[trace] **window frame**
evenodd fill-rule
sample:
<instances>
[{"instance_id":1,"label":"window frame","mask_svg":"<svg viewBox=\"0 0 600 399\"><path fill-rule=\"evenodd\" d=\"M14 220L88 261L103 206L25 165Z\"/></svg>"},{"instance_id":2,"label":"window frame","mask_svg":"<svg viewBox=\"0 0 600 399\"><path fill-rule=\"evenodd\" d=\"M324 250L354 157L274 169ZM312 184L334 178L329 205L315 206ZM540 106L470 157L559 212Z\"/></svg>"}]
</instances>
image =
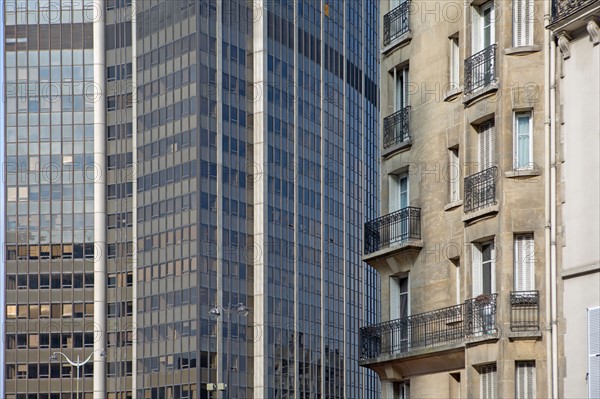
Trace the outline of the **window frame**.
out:
<instances>
[{"instance_id":1,"label":"window frame","mask_svg":"<svg viewBox=\"0 0 600 399\"><path fill-rule=\"evenodd\" d=\"M526 110L524 111L515 111L513 114L513 170L529 170L533 169L533 114L532 110ZM519 118L526 116L528 120L528 136L527 141L528 145L527 162L523 164L519 160L521 153L519 150L519 138L523 136L519 130Z\"/></svg>"},{"instance_id":2,"label":"window frame","mask_svg":"<svg viewBox=\"0 0 600 399\"><path fill-rule=\"evenodd\" d=\"M496 285L496 260L495 239L479 242L474 242L472 245L472 265L471 269L472 277L472 297L475 298L480 295L485 294L484 289L484 263L490 263L490 290L491 292L486 294L493 294L496 293L497 286ZM491 245L491 256L490 260L484 261L483 256L483 250L485 245Z\"/></svg>"},{"instance_id":3,"label":"window frame","mask_svg":"<svg viewBox=\"0 0 600 399\"><path fill-rule=\"evenodd\" d=\"M515 399L533 399L537 398L536 393L536 372L535 361L531 360L525 361L515 361ZM521 384L525 382L525 387Z\"/></svg>"},{"instance_id":4,"label":"window frame","mask_svg":"<svg viewBox=\"0 0 600 399\"><path fill-rule=\"evenodd\" d=\"M460 90L460 66L461 62L460 55L460 44L459 33L449 37L449 90Z\"/></svg>"},{"instance_id":5,"label":"window frame","mask_svg":"<svg viewBox=\"0 0 600 399\"><path fill-rule=\"evenodd\" d=\"M460 156L459 147L449 148L448 178L449 186L449 199L450 203L454 203L460 201L461 197L461 179Z\"/></svg>"}]
</instances>

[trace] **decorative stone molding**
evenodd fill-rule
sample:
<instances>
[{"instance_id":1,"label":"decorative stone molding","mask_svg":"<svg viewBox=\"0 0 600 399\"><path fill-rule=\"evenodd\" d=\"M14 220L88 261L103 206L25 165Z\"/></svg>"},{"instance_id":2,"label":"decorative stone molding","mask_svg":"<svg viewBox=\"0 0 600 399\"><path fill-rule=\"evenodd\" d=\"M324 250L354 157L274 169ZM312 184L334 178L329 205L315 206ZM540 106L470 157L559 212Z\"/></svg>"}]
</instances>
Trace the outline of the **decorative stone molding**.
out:
<instances>
[{"instance_id":1,"label":"decorative stone molding","mask_svg":"<svg viewBox=\"0 0 600 399\"><path fill-rule=\"evenodd\" d=\"M594 45L596 45L600 44L600 27L597 20L596 19L592 19L587 22L587 23L586 27L589 34Z\"/></svg>"},{"instance_id":2,"label":"decorative stone molding","mask_svg":"<svg viewBox=\"0 0 600 399\"><path fill-rule=\"evenodd\" d=\"M565 32L561 32L557 34L558 41L558 45L563 55L563 59L567 60L566 59L570 58L570 43L571 37Z\"/></svg>"}]
</instances>

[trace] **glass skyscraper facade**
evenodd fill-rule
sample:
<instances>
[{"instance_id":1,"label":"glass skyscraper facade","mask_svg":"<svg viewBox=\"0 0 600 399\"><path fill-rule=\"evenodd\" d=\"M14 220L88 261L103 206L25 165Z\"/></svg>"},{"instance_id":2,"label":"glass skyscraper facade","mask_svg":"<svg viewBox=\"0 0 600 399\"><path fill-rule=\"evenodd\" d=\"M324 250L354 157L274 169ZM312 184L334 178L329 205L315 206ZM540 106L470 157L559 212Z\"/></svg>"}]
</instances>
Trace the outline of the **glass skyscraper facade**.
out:
<instances>
[{"instance_id":1,"label":"glass skyscraper facade","mask_svg":"<svg viewBox=\"0 0 600 399\"><path fill-rule=\"evenodd\" d=\"M6 0L4 10L6 106L5 113L5 265L5 397L12 399L54 399L75 397L75 368L48 360L53 351L84 359L95 349L94 361L82 368L82 397L161 399L208 398L207 383L227 383L228 398L325 398L378 397L378 383L369 370L358 369L358 327L378 321L378 275L361 262L362 224L378 215L378 1L331 1L64 0L59 2ZM213 321L209 316L210 308L244 303L252 310L246 318L232 313Z\"/></svg>"}]
</instances>

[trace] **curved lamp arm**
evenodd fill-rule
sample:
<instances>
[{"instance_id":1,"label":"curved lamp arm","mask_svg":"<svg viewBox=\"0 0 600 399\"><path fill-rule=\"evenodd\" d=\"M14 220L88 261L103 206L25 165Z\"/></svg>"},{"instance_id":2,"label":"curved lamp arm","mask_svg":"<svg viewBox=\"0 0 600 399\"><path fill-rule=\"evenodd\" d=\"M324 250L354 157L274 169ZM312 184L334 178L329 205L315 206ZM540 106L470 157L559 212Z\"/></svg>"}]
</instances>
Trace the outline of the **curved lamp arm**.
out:
<instances>
[{"instance_id":1,"label":"curved lamp arm","mask_svg":"<svg viewBox=\"0 0 600 399\"><path fill-rule=\"evenodd\" d=\"M83 366L89 362L94 354L99 351L103 352L102 353L101 356L104 356L104 349L97 349L93 351L90 354L85 360L77 362L78 361L72 361L67 355L62 352L58 351L57 352L53 352L53 356L60 355L71 365L77 367Z\"/></svg>"}]
</instances>

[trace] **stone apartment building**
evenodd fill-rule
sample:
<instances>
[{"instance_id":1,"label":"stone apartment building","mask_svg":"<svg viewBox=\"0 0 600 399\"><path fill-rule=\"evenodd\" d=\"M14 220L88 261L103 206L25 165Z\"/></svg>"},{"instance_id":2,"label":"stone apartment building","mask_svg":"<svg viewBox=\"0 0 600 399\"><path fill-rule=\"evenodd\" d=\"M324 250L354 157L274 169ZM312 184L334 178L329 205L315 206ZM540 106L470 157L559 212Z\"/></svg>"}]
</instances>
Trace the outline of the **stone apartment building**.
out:
<instances>
[{"instance_id":1,"label":"stone apartment building","mask_svg":"<svg viewBox=\"0 0 600 399\"><path fill-rule=\"evenodd\" d=\"M557 333L552 326L550 263L544 259L549 232L545 229L549 214L546 202L546 81L546 49L549 39L546 28L549 3L523 0L446 2L392 0L381 3L381 216L365 224L364 260L381 274L382 322L361 328L361 365L379 373L383 398L459 398L550 397L552 389L551 337Z\"/></svg>"}]
</instances>

